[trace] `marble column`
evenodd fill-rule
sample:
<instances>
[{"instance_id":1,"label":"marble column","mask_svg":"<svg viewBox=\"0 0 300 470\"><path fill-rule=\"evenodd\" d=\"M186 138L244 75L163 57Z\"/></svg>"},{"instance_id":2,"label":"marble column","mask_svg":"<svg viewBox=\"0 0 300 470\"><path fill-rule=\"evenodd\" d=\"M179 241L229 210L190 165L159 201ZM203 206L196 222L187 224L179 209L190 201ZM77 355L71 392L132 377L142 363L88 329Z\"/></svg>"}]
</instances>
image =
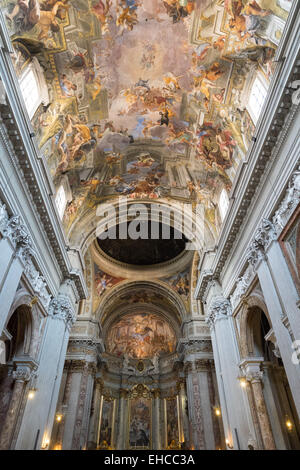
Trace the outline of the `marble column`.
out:
<instances>
[{"instance_id":1,"label":"marble column","mask_svg":"<svg viewBox=\"0 0 300 470\"><path fill-rule=\"evenodd\" d=\"M126 447L126 415L126 404L128 397L128 391L124 389L120 389L119 407L118 418L118 424L117 445L117 449L120 450L124 450Z\"/></svg>"},{"instance_id":2,"label":"marble column","mask_svg":"<svg viewBox=\"0 0 300 470\"><path fill-rule=\"evenodd\" d=\"M21 406L26 393L26 386L32 377L32 373L36 368L36 362L29 358L19 359L21 360L15 359L16 368L13 372L14 384L11 398L5 420L2 429L0 440L0 449L5 450L10 450L14 433L16 429L17 420L21 418L20 413Z\"/></svg>"},{"instance_id":3,"label":"marble column","mask_svg":"<svg viewBox=\"0 0 300 470\"><path fill-rule=\"evenodd\" d=\"M89 429L88 443L87 448L90 449L97 449L97 440L99 424L100 416L100 412L101 392L103 384L101 379L97 378L94 382L94 389L92 402Z\"/></svg>"},{"instance_id":4,"label":"marble column","mask_svg":"<svg viewBox=\"0 0 300 470\"><path fill-rule=\"evenodd\" d=\"M229 301L221 296L215 296L212 300L209 306L207 320L210 326L219 392L222 415L226 440L228 449L243 450L247 450L249 442L258 441L246 392L240 385L239 379L241 372L239 367L240 359L239 351L233 322L231 306Z\"/></svg>"},{"instance_id":5,"label":"marble column","mask_svg":"<svg viewBox=\"0 0 300 470\"><path fill-rule=\"evenodd\" d=\"M260 428L262 438L265 451L266 450L272 450L276 449L276 447L270 422L263 392L263 387L262 383L263 373L261 370L261 363L263 359L259 360L250 358L248 359L244 359L241 363L241 367L245 372L246 381L250 382L252 388L255 406Z\"/></svg>"},{"instance_id":6,"label":"marble column","mask_svg":"<svg viewBox=\"0 0 300 470\"><path fill-rule=\"evenodd\" d=\"M65 378L64 385L63 395L61 403L56 413L61 415L61 421L54 424L51 446L52 450L61 450L63 446L63 440L65 421L66 412L68 407L68 403L70 398L72 377L72 373L70 368L69 361L66 361L64 371Z\"/></svg>"},{"instance_id":7,"label":"marble column","mask_svg":"<svg viewBox=\"0 0 300 470\"><path fill-rule=\"evenodd\" d=\"M152 391L153 401L153 415L152 434L153 438L152 439L152 448L155 450L160 450L161 448L160 422L160 389L156 389Z\"/></svg>"},{"instance_id":8,"label":"marble column","mask_svg":"<svg viewBox=\"0 0 300 470\"><path fill-rule=\"evenodd\" d=\"M186 384L186 380L182 378L183 379L180 379L178 383L179 393L179 406L180 418L182 430L181 442L183 445L183 447L189 447L189 420L187 412L187 403Z\"/></svg>"}]
</instances>

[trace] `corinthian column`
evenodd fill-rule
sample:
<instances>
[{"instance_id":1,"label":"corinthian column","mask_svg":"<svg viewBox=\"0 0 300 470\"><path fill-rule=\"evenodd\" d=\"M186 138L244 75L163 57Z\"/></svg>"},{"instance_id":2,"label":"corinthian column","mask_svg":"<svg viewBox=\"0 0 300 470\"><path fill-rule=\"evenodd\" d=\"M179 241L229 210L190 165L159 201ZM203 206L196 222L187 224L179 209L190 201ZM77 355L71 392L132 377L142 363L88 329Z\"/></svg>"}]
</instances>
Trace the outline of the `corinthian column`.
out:
<instances>
[{"instance_id":1,"label":"corinthian column","mask_svg":"<svg viewBox=\"0 0 300 470\"><path fill-rule=\"evenodd\" d=\"M152 427L153 439L152 438L153 444L153 449L156 450L160 450L161 448L161 439L160 418L160 389L156 389L152 391L152 392L154 403L153 407L154 413L154 422Z\"/></svg>"},{"instance_id":2,"label":"corinthian column","mask_svg":"<svg viewBox=\"0 0 300 470\"><path fill-rule=\"evenodd\" d=\"M0 438L0 449L5 450L10 449L17 421L26 389L26 385L30 380L32 376L32 370L36 368L36 365L34 361L29 360L20 362L18 360L16 369L13 373L13 377L15 381L11 398L9 406L3 426Z\"/></svg>"},{"instance_id":3,"label":"corinthian column","mask_svg":"<svg viewBox=\"0 0 300 470\"><path fill-rule=\"evenodd\" d=\"M186 380L184 379L180 379L178 384L179 392L179 410L180 414L181 430L181 443L183 443L186 448L189 442L189 421L187 411L187 403L186 384Z\"/></svg>"},{"instance_id":4,"label":"corinthian column","mask_svg":"<svg viewBox=\"0 0 300 470\"><path fill-rule=\"evenodd\" d=\"M126 409L126 402L128 395L128 391L124 389L120 389L119 408L119 412L118 421L119 425L117 439L117 450L124 450L126 446L125 447L126 431L125 427L126 425L125 415Z\"/></svg>"},{"instance_id":5,"label":"corinthian column","mask_svg":"<svg viewBox=\"0 0 300 470\"><path fill-rule=\"evenodd\" d=\"M260 361L249 359L244 359L241 364L242 369L244 369L246 378L250 383L252 388L256 411L260 427L261 433L262 438L265 450L272 450L276 449L276 447L269 418L263 393L262 383L263 373L260 369L260 367L262 360Z\"/></svg>"},{"instance_id":6,"label":"corinthian column","mask_svg":"<svg viewBox=\"0 0 300 470\"><path fill-rule=\"evenodd\" d=\"M208 375L210 370L210 363L213 359L211 340L207 337L195 337L187 339L182 339L179 344L179 351L184 352L184 368L186 375L186 383L189 417L190 422L192 426L192 433L189 433L190 443L194 445L195 449L206 450L211 449L215 449L215 442L212 415L213 404L211 403L210 398ZM187 435L187 430L184 422L185 410L182 409L183 418L182 423L184 426ZM184 387L181 391L181 397L183 397Z\"/></svg>"},{"instance_id":7,"label":"corinthian column","mask_svg":"<svg viewBox=\"0 0 300 470\"><path fill-rule=\"evenodd\" d=\"M97 445L97 440L99 423L100 413L101 391L103 385L103 381L101 379L97 378L94 383L94 389L91 409L91 413L89 426L89 430L88 445L87 444L88 449L96 449Z\"/></svg>"}]
</instances>

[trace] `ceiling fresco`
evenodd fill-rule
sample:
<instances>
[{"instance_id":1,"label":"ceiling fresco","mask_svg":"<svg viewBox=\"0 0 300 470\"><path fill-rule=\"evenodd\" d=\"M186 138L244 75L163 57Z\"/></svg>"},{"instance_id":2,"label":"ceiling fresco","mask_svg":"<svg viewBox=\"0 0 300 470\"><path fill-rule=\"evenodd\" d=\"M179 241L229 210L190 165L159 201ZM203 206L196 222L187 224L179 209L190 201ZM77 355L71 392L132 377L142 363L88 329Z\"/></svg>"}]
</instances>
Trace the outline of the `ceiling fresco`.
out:
<instances>
[{"instance_id":1,"label":"ceiling fresco","mask_svg":"<svg viewBox=\"0 0 300 470\"><path fill-rule=\"evenodd\" d=\"M127 355L133 358L150 358L156 355L167 354L175 351L176 341L176 337L174 332L170 325L161 317L154 314L141 313L139 314L132 314L126 315L116 322L110 329L106 341L107 351L112 354L119 356Z\"/></svg>"},{"instance_id":2,"label":"ceiling fresco","mask_svg":"<svg viewBox=\"0 0 300 470\"><path fill-rule=\"evenodd\" d=\"M190 288L190 268L189 268L184 271L165 279L164 278L164 282L168 283L173 290L178 294L179 294L182 299L185 303L187 305L189 300Z\"/></svg>"},{"instance_id":3,"label":"ceiling fresco","mask_svg":"<svg viewBox=\"0 0 300 470\"><path fill-rule=\"evenodd\" d=\"M55 185L59 185L62 178L67 179L70 195L63 220L67 234L78 218L104 200L122 195L140 199L169 197L204 204L207 220L216 235L220 223L216 212L218 197L223 187L229 192L239 164L247 152L255 128L246 108L249 74L258 69L268 81L273 71L272 61L291 5L289 0L64 0L1 0L8 26L16 45L16 53L13 58L18 68L20 49L24 47L23 64L29 51L38 58L48 84L49 102L40 106L32 121L39 145L47 160Z\"/></svg>"}]
</instances>

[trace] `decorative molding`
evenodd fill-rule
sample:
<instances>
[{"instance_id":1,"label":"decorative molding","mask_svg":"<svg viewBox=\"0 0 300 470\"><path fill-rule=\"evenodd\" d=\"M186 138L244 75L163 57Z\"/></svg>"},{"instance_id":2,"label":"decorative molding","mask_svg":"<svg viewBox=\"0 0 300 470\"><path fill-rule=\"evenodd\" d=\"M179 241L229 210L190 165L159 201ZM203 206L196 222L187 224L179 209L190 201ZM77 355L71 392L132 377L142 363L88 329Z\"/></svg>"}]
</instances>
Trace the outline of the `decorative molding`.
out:
<instances>
[{"instance_id":1,"label":"decorative molding","mask_svg":"<svg viewBox=\"0 0 300 470\"><path fill-rule=\"evenodd\" d=\"M187 356L191 354L204 353L212 353L212 346L211 341L210 339L196 338L190 338L188 339L180 339L178 345L178 350L179 352L183 352L185 356Z\"/></svg>"}]
</instances>

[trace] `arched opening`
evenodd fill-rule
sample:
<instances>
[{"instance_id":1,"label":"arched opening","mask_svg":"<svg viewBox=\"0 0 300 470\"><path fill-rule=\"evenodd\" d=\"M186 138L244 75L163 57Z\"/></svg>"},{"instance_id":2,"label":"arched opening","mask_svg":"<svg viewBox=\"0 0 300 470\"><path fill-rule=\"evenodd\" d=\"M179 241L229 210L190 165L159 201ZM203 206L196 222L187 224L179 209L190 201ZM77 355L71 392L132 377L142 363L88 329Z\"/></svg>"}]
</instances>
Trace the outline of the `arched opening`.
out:
<instances>
[{"instance_id":1,"label":"arched opening","mask_svg":"<svg viewBox=\"0 0 300 470\"><path fill-rule=\"evenodd\" d=\"M29 354L32 332L32 328L31 309L26 305L21 305L14 311L9 320L2 336L5 347L5 360L3 364L0 364L0 437L6 421L6 417L9 410L11 399L13 394L15 381L14 382L13 372L16 366L16 360Z\"/></svg>"},{"instance_id":2,"label":"arched opening","mask_svg":"<svg viewBox=\"0 0 300 470\"><path fill-rule=\"evenodd\" d=\"M283 364L277 344L273 329L267 316L261 308L257 306L253 306L248 309L247 334L247 340L248 356L253 359L257 358L260 363L260 368L263 373L262 380L263 393L268 414L276 446L279 449L300 449L300 432L297 414L293 399Z\"/></svg>"}]
</instances>

